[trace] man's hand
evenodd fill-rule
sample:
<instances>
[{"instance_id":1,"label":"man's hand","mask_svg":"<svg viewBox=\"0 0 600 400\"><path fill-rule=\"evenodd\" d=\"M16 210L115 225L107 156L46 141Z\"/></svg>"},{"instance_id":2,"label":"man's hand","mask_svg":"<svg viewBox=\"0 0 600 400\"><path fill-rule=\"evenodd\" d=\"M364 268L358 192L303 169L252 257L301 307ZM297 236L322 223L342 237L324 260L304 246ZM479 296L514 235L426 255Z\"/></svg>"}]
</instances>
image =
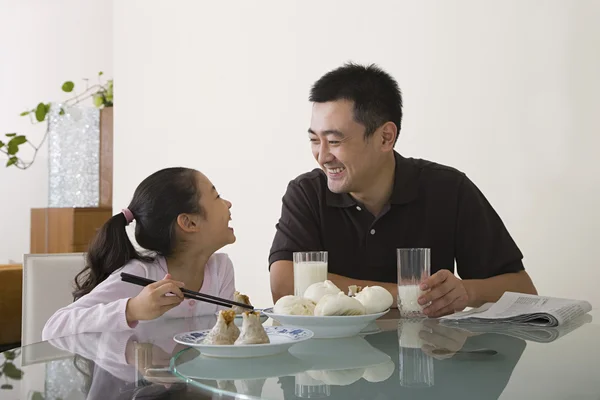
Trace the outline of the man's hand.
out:
<instances>
[{"instance_id":1,"label":"man's hand","mask_svg":"<svg viewBox=\"0 0 600 400\"><path fill-rule=\"evenodd\" d=\"M422 311L429 317L435 318L454 313L456 311L460 311L467 307L469 300L469 296L463 281L458 278L449 270L442 269L422 282L420 286L421 290L430 290L418 299L419 305L424 305L431 303Z\"/></svg>"}]
</instances>

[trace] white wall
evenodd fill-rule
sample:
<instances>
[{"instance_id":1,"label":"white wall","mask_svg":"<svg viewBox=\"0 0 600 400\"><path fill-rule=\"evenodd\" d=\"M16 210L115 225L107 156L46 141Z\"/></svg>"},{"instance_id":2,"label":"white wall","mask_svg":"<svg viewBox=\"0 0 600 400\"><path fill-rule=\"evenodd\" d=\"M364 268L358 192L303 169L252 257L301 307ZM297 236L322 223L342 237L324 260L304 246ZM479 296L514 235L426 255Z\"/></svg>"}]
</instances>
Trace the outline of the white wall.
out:
<instances>
[{"instance_id":1,"label":"white wall","mask_svg":"<svg viewBox=\"0 0 600 400\"><path fill-rule=\"evenodd\" d=\"M600 180L596 158L600 144L599 55L600 3L592 1L485 1L477 0L448 2L378 1L307 1L217 2L180 1L173 3L134 0L114 3L115 67L119 106L115 113L115 209L127 205L135 187L146 175L169 165L183 165L203 170L232 204L238 242L224 249L233 257L238 285L259 307L271 304L267 266L267 259L286 184L295 176L316 166L312 159L305 133L310 120L309 87L319 76L349 60L379 64L397 78L405 96L405 120L397 149L405 155L427 158L456 167L468 173L496 208L524 253L525 263L541 293L588 299L600 307L600 295L594 294L600 274L594 252L599 222Z\"/></svg>"},{"instance_id":2,"label":"white wall","mask_svg":"<svg viewBox=\"0 0 600 400\"><path fill-rule=\"evenodd\" d=\"M55 0L51 2L43 0L0 0L0 140L5 141L4 133L23 132L35 143L39 143L45 130L45 124L31 125L26 117L19 117L20 112L35 106L38 102L59 101L69 98L61 91L62 82L72 79L76 84L83 84L82 78L96 78L98 71L103 71L109 78L112 74L112 3L108 1L84 2L77 0ZM21 261L23 254L30 251L30 208L46 207L48 190L47 145L44 145L32 167L26 170L19 170L13 167L5 168L6 158L0 154L0 263L6 263L9 259ZM22 150L21 156L28 160L32 153Z\"/></svg>"}]
</instances>

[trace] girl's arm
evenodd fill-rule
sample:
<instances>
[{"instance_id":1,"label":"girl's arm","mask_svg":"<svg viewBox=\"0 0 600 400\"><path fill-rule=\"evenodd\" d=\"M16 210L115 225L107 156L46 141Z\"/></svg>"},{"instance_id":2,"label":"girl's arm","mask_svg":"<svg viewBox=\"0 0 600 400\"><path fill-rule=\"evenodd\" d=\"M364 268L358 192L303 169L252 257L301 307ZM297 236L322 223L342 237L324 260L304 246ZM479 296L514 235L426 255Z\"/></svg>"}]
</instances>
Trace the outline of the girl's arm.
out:
<instances>
[{"instance_id":1,"label":"girl's arm","mask_svg":"<svg viewBox=\"0 0 600 400\"><path fill-rule=\"evenodd\" d=\"M110 276L90 292L73 303L56 311L52 317L46 322L42 334L42 340L46 340L71 335L87 332L123 331L133 328L137 325L137 321L128 322L126 316L126 309L129 299L138 295L143 287L120 281L120 271L148 278L148 272L144 265L135 261Z\"/></svg>"}]
</instances>

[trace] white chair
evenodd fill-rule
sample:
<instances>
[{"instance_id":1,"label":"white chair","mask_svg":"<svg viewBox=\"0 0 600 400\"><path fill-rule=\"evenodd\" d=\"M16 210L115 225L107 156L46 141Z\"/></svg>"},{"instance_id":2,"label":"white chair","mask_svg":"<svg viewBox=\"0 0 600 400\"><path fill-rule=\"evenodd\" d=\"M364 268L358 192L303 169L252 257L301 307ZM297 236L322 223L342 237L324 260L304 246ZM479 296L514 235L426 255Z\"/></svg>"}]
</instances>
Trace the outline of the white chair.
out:
<instances>
[{"instance_id":1,"label":"white chair","mask_svg":"<svg viewBox=\"0 0 600 400\"><path fill-rule=\"evenodd\" d=\"M24 346L42 341L42 330L48 319L59 309L73 302L72 294L74 287L74 277L85 267L85 253L66 253L62 254L28 254L24 255L23 272L22 313L22 322L21 345Z\"/></svg>"}]
</instances>

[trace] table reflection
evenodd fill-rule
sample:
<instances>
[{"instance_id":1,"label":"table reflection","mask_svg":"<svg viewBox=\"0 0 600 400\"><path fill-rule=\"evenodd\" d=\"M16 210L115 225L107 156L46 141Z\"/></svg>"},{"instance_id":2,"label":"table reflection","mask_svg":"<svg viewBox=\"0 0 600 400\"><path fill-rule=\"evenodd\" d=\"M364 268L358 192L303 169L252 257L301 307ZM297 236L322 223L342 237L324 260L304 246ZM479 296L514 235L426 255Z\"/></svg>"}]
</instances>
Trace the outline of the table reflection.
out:
<instances>
[{"instance_id":1,"label":"table reflection","mask_svg":"<svg viewBox=\"0 0 600 400\"><path fill-rule=\"evenodd\" d=\"M430 319L382 320L359 336L336 339L314 339L298 344L285 353L263 358L229 359L204 357L198 350L179 345L172 340L174 334L189 331L210 329L216 321L216 317L154 321L140 325L133 331L83 334L56 339L1 354L0 361L7 386L0 394L13 392L19 398L30 398L38 392L43 398L80 399L135 399L238 398L290 399L309 398L348 399L446 398L451 399L497 399L503 393L528 343L532 346L524 363L510 388L509 394L533 392L527 376L536 376L534 364L548 356L557 368L565 367L558 361L571 354L579 361L563 371L572 388L586 389L578 381L579 377L589 375L600 358L591 348L597 327L585 328L579 338L562 338L593 319L589 314L558 328L510 325L451 323ZM585 385L595 387L597 382L593 380Z\"/></svg>"}]
</instances>

